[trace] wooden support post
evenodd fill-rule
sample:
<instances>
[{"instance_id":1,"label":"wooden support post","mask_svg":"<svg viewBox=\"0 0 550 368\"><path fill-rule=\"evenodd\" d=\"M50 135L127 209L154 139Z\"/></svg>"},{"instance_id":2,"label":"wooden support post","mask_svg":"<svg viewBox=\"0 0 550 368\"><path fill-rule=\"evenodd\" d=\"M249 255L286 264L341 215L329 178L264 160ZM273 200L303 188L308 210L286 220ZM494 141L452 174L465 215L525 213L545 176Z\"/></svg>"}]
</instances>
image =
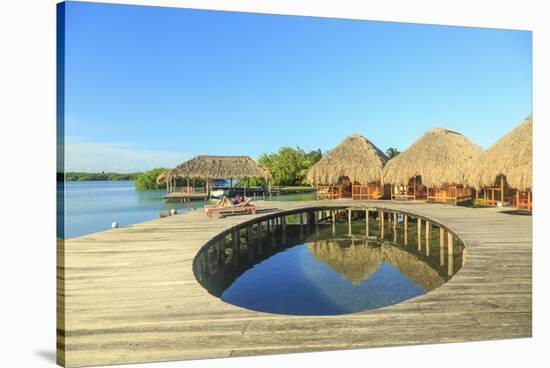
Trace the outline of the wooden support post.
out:
<instances>
[{"instance_id":1,"label":"wooden support post","mask_svg":"<svg viewBox=\"0 0 550 368\"><path fill-rule=\"evenodd\" d=\"M254 240L253 227L252 225L248 225L246 229L247 233L247 243L246 245L248 250L252 249L253 252L254 244Z\"/></svg>"},{"instance_id":2,"label":"wooden support post","mask_svg":"<svg viewBox=\"0 0 550 368\"><path fill-rule=\"evenodd\" d=\"M335 234L336 230L336 215L335 210L331 210L332 226L332 233Z\"/></svg>"},{"instance_id":3,"label":"wooden support post","mask_svg":"<svg viewBox=\"0 0 550 368\"><path fill-rule=\"evenodd\" d=\"M383 211L379 211L379 222L380 232L380 236L383 240L384 236L384 213Z\"/></svg>"},{"instance_id":4,"label":"wooden support post","mask_svg":"<svg viewBox=\"0 0 550 368\"><path fill-rule=\"evenodd\" d=\"M299 233L300 239L303 239L304 235L303 224L303 213L300 213L299 218L299 223L300 221L299 228Z\"/></svg>"},{"instance_id":5,"label":"wooden support post","mask_svg":"<svg viewBox=\"0 0 550 368\"><path fill-rule=\"evenodd\" d=\"M426 256L429 256L430 254L430 241L431 225L429 221L426 221L426 232L425 236L426 242Z\"/></svg>"},{"instance_id":6,"label":"wooden support post","mask_svg":"<svg viewBox=\"0 0 550 368\"><path fill-rule=\"evenodd\" d=\"M317 236L319 233L319 217L323 218L322 217L322 211L317 211L319 212L314 212L315 216L315 230Z\"/></svg>"},{"instance_id":7,"label":"wooden support post","mask_svg":"<svg viewBox=\"0 0 550 368\"><path fill-rule=\"evenodd\" d=\"M448 232L448 242L447 246L448 250L448 276L452 276L454 272L454 256L453 254L454 242L452 233Z\"/></svg>"},{"instance_id":8,"label":"wooden support post","mask_svg":"<svg viewBox=\"0 0 550 368\"><path fill-rule=\"evenodd\" d=\"M440 249L439 247L440 257L440 266L444 266L445 262L445 230L444 228L440 226L440 238L439 243Z\"/></svg>"},{"instance_id":9,"label":"wooden support post","mask_svg":"<svg viewBox=\"0 0 550 368\"><path fill-rule=\"evenodd\" d=\"M287 233L286 218L283 216L281 216L282 237L282 241L286 246L287 238Z\"/></svg>"},{"instance_id":10,"label":"wooden support post","mask_svg":"<svg viewBox=\"0 0 550 368\"><path fill-rule=\"evenodd\" d=\"M219 240L218 245L218 263L219 265L223 265L225 260L225 254L226 240L225 235L223 238Z\"/></svg>"},{"instance_id":11,"label":"wooden support post","mask_svg":"<svg viewBox=\"0 0 550 368\"><path fill-rule=\"evenodd\" d=\"M369 210L367 210L365 211L366 219L366 237L370 236L369 235Z\"/></svg>"},{"instance_id":12,"label":"wooden support post","mask_svg":"<svg viewBox=\"0 0 550 368\"><path fill-rule=\"evenodd\" d=\"M531 191L529 190L527 191L528 201L527 206L529 211L531 211Z\"/></svg>"},{"instance_id":13,"label":"wooden support post","mask_svg":"<svg viewBox=\"0 0 550 368\"><path fill-rule=\"evenodd\" d=\"M422 247L422 222L421 218L418 218L417 216L417 240L418 250L421 251Z\"/></svg>"},{"instance_id":14,"label":"wooden support post","mask_svg":"<svg viewBox=\"0 0 550 368\"><path fill-rule=\"evenodd\" d=\"M275 228L274 219L270 219L269 221L271 222L270 229L270 235L272 244L272 248L275 249L276 247L276 243Z\"/></svg>"},{"instance_id":15,"label":"wooden support post","mask_svg":"<svg viewBox=\"0 0 550 368\"><path fill-rule=\"evenodd\" d=\"M238 252L239 244L239 232L238 230L234 230L232 233L232 250L236 252Z\"/></svg>"},{"instance_id":16,"label":"wooden support post","mask_svg":"<svg viewBox=\"0 0 550 368\"><path fill-rule=\"evenodd\" d=\"M264 222L259 222L258 225L258 243L260 248L262 248L263 242L263 226Z\"/></svg>"},{"instance_id":17,"label":"wooden support post","mask_svg":"<svg viewBox=\"0 0 550 368\"><path fill-rule=\"evenodd\" d=\"M394 212L393 215L393 241L396 242L397 242L397 213Z\"/></svg>"},{"instance_id":18,"label":"wooden support post","mask_svg":"<svg viewBox=\"0 0 550 368\"><path fill-rule=\"evenodd\" d=\"M476 195L475 204L476 208L478 203L479 197L479 190L477 189L475 189Z\"/></svg>"},{"instance_id":19,"label":"wooden support post","mask_svg":"<svg viewBox=\"0 0 550 368\"><path fill-rule=\"evenodd\" d=\"M404 214L404 244L405 246L408 245L408 215L406 214Z\"/></svg>"},{"instance_id":20,"label":"wooden support post","mask_svg":"<svg viewBox=\"0 0 550 368\"><path fill-rule=\"evenodd\" d=\"M516 190L516 208L519 208L520 207L519 203L520 199L520 194L519 190Z\"/></svg>"},{"instance_id":21,"label":"wooden support post","mask_svg":"<svg viewBox=\"0 0 550 368\"><path fill-rule=\"evenodd\" d=\"M351 236L352 234L352 221L351 215L352 217L352 213L351 209L348 209L347 213L348 215L348 235Z\"/></svg>"}]
</instances>

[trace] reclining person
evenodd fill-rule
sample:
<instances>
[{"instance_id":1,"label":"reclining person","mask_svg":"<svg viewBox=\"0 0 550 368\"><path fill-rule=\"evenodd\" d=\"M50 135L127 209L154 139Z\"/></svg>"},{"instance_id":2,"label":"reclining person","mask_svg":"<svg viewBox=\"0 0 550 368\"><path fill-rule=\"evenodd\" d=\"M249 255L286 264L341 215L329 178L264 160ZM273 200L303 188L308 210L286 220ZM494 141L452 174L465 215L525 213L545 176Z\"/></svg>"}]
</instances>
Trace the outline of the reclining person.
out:
<instances>
[{"instance_id":1,"label":"reclining person","mask_svg":"<svg viewBox=\"0 0 550 368\"><path fill-rule=\"evenodd\" d=\"M207 207L212 208L227 207L236 206L244 202L244 196L239 194L235 198L231 199L226 196L225 196L215 204Z\"/></svg>"}]
</instances>

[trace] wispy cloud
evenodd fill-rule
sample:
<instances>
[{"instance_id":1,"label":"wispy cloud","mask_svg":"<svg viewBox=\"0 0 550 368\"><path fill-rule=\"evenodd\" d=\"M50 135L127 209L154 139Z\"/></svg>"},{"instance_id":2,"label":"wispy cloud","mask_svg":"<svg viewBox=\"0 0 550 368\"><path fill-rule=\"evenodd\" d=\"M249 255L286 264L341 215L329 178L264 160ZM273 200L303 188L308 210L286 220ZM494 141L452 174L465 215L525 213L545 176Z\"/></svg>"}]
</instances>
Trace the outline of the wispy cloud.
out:
<instances>
[{"instance_id":1,"label":"wispy cloud","mask_svg":"<svg viewBox=\"0 0 550 368\"><path fill-rule=\"evenodd\" d=\"M121 143L94 143L86 142L81 139L67 139L65 145L65 171L72 171L97 172L105 171L124 172L131 172L148 170L157 167L172 167L190 158L190 154L176 152L162 151L143 149L134 146Z\"/></svg>"}]
</instances>

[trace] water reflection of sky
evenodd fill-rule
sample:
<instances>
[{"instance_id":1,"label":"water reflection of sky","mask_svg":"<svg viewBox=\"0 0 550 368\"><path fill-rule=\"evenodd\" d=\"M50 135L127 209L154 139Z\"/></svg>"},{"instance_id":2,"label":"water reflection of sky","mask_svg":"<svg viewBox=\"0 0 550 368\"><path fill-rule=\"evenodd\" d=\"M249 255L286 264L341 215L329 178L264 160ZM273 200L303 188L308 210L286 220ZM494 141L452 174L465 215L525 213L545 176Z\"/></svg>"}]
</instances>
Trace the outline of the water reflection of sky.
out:
<instances>
[{"instance_id":1,"label":"water reflection of sky","mask_svg":"<svg viewBox=\"0 0 550 368\"><path fill-rule=\"evenodd\" d=\"M333 270L330 266L314 257L306 243L292 247L269 258L242 274L222 295L222 300L232 304L254 310L283 314L304 315L325 315L342 314L377 308L401 302L424 293L423 289L415 284L386 261L382 261L368 278L355 283Z\"/></svg>"}]
</instances>

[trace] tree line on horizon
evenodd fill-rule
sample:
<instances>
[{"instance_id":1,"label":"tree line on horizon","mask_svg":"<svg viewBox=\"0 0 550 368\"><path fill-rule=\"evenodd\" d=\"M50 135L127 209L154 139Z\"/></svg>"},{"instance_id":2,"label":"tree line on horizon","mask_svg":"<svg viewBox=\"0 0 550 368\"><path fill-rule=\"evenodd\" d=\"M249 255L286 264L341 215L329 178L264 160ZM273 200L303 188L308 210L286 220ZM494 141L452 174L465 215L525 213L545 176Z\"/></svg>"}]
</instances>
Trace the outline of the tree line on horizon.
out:
<instances>
[{"instance_id":1,"label":"tree line on horizon","mask_svg":"<svg viewBox=\"0 0 550 368\"><path fill-rule=\"evenodd\" d=\"M267 153L262 153L258 160L259 164L268 169L272 175L272 181L274 185L283 186L292 186L307 185L306 177L308 172L314 164L318 162L323 156L321 149L314 150L307 152L303 149L299 147L294 148L287 146L283 146L277 152ZM156 168L144 172L128 173L100 172L102 173L69 172L65 173L64 177L66 181L102 181L133 180L136 190L149 190L162 189L167 188L165 184L157 184L157 178L166 168ZM250 178L247 183L253 186L264 186L266 181L262 178ZM390 159L402 153L397 148L391 147L384 152ZM205 186L204 180L196 179L195 186ZM180 178L176 184L180 186L186 185L185 178ZM62 182L63 178L63 173L58 173L57 180Z\"/></svg>"}]
</instances>

